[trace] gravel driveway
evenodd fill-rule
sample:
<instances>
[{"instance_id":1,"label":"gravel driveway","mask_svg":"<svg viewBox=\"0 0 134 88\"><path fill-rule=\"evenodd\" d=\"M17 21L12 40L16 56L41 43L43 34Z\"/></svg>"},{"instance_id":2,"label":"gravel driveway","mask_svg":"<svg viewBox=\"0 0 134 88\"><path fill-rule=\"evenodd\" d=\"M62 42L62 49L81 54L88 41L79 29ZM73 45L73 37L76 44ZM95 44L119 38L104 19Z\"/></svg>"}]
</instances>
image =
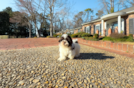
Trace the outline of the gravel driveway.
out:
<instances>
[{"instance_id":1,"label":"gravel driveway","mask_svg":"<svg viewBox=\"0 0 134 88\"><path fill-rule=\"evenodd\" d=\"M57 59L59 55L58 50L58 46L47 47L28 49L17 50L7 51L0 51L0 88L134 88L134 59L129 58L112 53L102 50L82 45L81 46L81 53L80 57L73 60L69 60L61 62L58 62Z\"/></svg>"}]
</instances>

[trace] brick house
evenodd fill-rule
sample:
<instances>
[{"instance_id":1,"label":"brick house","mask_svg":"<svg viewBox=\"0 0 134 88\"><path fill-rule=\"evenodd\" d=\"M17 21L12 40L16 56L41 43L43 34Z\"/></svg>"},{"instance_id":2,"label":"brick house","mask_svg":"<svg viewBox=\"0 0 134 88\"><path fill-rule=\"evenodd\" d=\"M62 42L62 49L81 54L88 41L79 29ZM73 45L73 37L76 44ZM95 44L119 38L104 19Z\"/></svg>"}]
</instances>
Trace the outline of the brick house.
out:
<instances>
[{"instance_id":1,"label":"brick house","mask_svg":"<svg viewBox=\"0 0 134 88\"><path fill-rule=\"evenodd\" d=\"M120 11L105 15L100 18L94 20L86 23L81 24L81 27L76 28L69 30L67 31L70 32L68 31L72 32L72 30L74 34L79 32L82 31L87 33L92 34L92 35L97 33L102 36L108 36L112 33L116 32L117 33L124 33L125 35L134 34L134 7L131 7Z\"/></svg>"}]
</instances>

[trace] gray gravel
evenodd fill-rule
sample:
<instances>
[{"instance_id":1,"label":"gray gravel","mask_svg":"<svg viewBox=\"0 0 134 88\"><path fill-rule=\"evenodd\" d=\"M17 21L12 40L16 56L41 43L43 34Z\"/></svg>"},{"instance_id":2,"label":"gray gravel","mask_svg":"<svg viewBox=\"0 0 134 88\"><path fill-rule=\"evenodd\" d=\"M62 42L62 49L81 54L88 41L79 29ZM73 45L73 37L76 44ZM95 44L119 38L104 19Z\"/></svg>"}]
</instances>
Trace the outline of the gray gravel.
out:
<instances>
[{"instance_id":1,"label":"gray gravel","mask_svg":"<svg viewBox=\"0 0 134 88\"><path fill-rule=\"evenodd\" d=\"M62 62L58 62L57 60L59 55L58 50L58 46L47 47L41 48L26 49L18 50L4 51L0 51L0 88L52 88L134 88L134 59L129 58L112 53L102 50L82 45L81 46L81 53L80 57L73 60L67 60Z\"/></svg>"}]
</instances>

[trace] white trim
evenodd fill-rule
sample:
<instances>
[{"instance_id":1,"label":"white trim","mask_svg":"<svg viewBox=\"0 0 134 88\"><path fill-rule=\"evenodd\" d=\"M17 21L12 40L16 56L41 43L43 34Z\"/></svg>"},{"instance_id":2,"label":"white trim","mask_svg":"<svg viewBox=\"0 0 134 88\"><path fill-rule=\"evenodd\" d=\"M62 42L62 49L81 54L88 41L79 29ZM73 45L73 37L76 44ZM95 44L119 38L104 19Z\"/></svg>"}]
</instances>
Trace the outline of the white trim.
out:
<instances>
[{"instance_id":1,"label":"white trim","mask_svg":"<svg viewBox=\"0 0 134 88\"><path fill-rule=\"evenodd\" d=\"M134 13L134 10L131 11L125 13L128 13L126 14Z\"/></svg>"},{"instance_id":2,"label":"white trim","mask_svg":"<svg viewBox=\"0 0 134 88\"><path fill-rule=\"evenodd\" d=\"M123 32L124 30L124 19L122 17L121 21L122 23L122 27L121 25L122 28L121 27L122 30Z\"/></svg>"},{"instance_id":3,"label":"white trim","mask_svg":"<svg viewBox=\"0 0 134 88\"><path fill-rule=\"evenodd\" d=\"M121 33L121 16L118 16L118 33Z\"/></svg>"},{"instance_id":4,"label":"white trim","mask_svg":"<svg viewBox=\"0 0 134 88\"><path fill-rule=\"evenodd\" d=\"M101 19L105 20L108 19L119 16L120 14L120 16L125 15L126 15L126 12L119 12L115 13L112 13L101 17Z\"/></svg>"},{"instance_id":5,"label":"white trim","mask_svg":"<svg viewBox=\"0 0 134 88\"><path fill-rule=\"evenodd\" d=\"M104 25L104 20L102 20L101 23L101 35L103 35L103 29L104 31L103 23Z\"/></svg>"},{"instance_id":6,"label":"white trim","mask_svg":"<svg viewBox=\"0 0 134 88\"><path fill-rule=\"evenodd\" d=\"M105 31L107 28L107 22L105 22Z\"/></svg>"}]
</instances>

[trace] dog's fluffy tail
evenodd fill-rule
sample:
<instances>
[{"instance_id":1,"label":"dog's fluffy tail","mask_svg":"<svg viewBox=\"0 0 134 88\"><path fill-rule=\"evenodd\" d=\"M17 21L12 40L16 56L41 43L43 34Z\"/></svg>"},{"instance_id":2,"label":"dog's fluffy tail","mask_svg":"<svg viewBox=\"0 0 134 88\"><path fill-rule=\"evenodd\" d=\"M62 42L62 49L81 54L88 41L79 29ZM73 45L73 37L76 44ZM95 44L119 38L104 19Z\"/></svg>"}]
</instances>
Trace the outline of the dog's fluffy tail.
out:
<instances>
[{"instance_id":1,"label":"dog's fluffy tail","mask_svg":"<svg viewBox=\"0 0 134 88\"><path fill-rule=\"evenodd\" d=\"M78 39L73 39L73 43L78 43Z\"/></svg>"}]
</instances>

